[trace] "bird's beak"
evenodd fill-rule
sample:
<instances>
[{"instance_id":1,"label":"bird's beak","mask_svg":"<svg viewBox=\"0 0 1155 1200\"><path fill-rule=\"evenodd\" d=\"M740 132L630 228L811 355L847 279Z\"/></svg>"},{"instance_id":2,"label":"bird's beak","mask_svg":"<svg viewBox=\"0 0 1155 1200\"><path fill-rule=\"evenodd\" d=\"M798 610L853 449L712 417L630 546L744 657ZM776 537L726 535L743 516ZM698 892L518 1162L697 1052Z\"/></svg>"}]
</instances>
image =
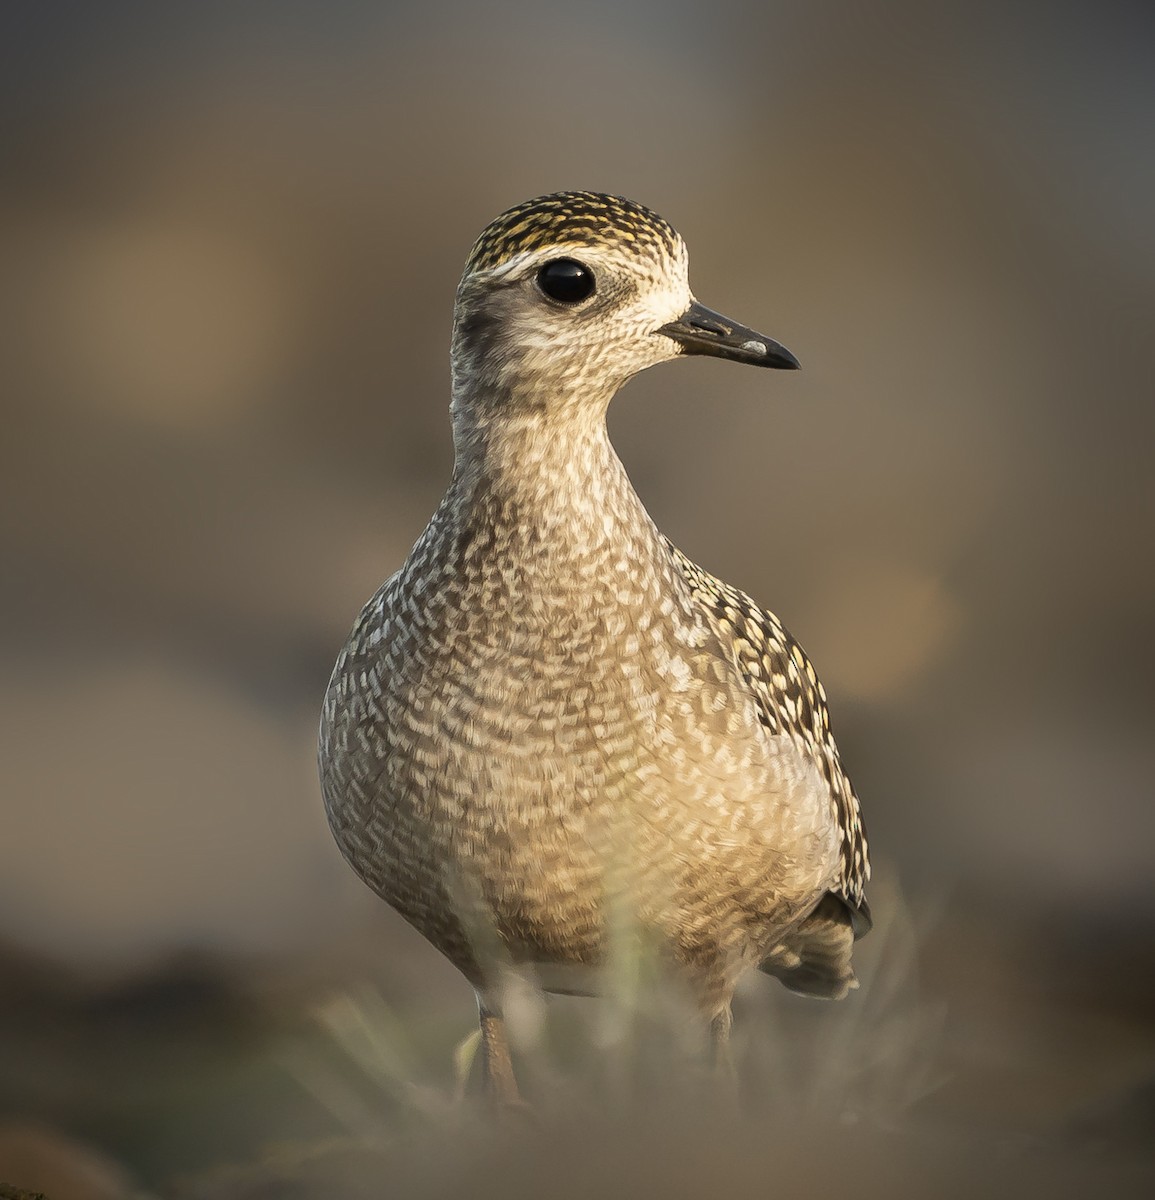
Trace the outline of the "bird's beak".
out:
<instances>
[{"instance_id":1,"label":"bird's beak","mask_svg":"<svg viewBox=\"0 0 1155 1200\"><path fill-rule=\"evenodd\" d=\"M683 354L709 355L759 366L783 369L798 369L800 364L791 352L777 342L709 309L695 301L680 318L661 327L655 331L678 343Z\"/></svg>"}]
</instances>

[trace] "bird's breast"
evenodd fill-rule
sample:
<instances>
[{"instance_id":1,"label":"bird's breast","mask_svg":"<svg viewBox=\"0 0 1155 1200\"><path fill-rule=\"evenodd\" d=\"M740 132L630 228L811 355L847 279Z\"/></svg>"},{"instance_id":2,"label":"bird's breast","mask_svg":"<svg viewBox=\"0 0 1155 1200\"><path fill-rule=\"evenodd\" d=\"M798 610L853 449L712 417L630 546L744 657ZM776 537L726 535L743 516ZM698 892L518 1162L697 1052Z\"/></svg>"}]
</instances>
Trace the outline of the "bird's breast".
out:
<instances>
[{"instance_id":1,"label":"bird's breast","mask_svg":"<svg viewBox=\"0 0 1155 1200\"><path fill-rule=\"evenodd\" d=\"M655 910L669 910L671 896L692 896L710 880L703 913L720 903L733 913L765 910L773 896L820 894L834 857L828 793L811 763L785 740L768 737L741 673L671 561L643 543L583 557L587 570L561 570L547 553L502 555L499 537L486 537L453 558L442 549L431 577L420 544L408 564L366 608L333 678L322 755L331 824L348 857L376 889L411 915L450 878L469 876L514 942L521 936L548 949L550 928L596 927L609 872L619 868Z\"/></svg>"}]
</instances>

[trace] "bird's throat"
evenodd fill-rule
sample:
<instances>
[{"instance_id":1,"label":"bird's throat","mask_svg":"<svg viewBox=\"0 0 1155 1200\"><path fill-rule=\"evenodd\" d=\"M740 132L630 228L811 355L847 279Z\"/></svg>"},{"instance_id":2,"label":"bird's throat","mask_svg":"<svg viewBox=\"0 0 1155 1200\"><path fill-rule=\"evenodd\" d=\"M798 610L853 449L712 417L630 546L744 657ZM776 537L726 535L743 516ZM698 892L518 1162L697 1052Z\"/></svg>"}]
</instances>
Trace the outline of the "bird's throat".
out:
<instances>
[{"instance_id":1,"label":"bird's throat","mask_svg":"<svg viewBox=\"0 0 1155 1200\"><path fill-rule=\"evenodd\" d=\"M475 529L497 534L491 543L511 554L532 553L558 570L572 558L576 569L588 571L616 546L615 558L626 543L637 551L660 553L660 537L611 444L603 414L588 412L572 414L526 414L455 428L456 463L446 507Z\"/></svg>"}]
</instances>

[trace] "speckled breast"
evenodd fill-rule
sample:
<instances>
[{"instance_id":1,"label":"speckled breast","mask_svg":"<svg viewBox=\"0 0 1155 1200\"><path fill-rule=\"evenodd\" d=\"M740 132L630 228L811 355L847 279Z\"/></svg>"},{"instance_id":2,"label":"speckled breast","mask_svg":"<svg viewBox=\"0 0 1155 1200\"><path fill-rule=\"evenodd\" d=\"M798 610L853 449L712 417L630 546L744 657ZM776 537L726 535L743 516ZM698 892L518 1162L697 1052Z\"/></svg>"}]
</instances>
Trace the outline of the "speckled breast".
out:
<instances>
[{"instance_id":1,"label":"speckled breast","mask_svg":"<svg viewBox=\"0 0 1155 1200\"><path fill-rule=\"evenodd\" d=\"M816 767L791 739L767 736L737 669L673 565L645 539L576 576L521 553L502 560L486 547L447 554L434 526L404 567L364 609L334 673L326 703L322 742L322 776L330 822L341 849L362 878L477 982L489 953L548 963L595 964L605 952L608 913L625 911L669 941L683 960L722 955L754 962L781 931L805 915L832 880L838 857L828 791Z\"/></svg>"}]
</instances>

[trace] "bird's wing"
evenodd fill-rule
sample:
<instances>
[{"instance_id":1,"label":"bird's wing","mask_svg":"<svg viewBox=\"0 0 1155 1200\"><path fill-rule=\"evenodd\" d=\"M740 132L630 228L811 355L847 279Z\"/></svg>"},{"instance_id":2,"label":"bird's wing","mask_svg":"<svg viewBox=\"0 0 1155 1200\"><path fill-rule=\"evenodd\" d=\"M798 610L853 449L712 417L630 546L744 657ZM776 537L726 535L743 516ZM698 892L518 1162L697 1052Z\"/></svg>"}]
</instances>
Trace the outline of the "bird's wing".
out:
<instances>
[{"instance_id":1,"label":"bird's wing","mask_svg":"<svg viewBox=\"0 0 1155 1200\"><path fill-rule=\"evenodd\" d=\"M840 871L834 894L847 906L856 937L868 931L872 922L864 891L870 872L867 841L858 798L844 770L831 731L825 692L806 654L774 614L760 608L748 595L708 574L668 542L669 548L697 600L708 613L723 643L731 647L742 676L756 700L759 716L768 733L792 735L804 747L828 782L840 837Z\"/></svg>"}]
</instances>

